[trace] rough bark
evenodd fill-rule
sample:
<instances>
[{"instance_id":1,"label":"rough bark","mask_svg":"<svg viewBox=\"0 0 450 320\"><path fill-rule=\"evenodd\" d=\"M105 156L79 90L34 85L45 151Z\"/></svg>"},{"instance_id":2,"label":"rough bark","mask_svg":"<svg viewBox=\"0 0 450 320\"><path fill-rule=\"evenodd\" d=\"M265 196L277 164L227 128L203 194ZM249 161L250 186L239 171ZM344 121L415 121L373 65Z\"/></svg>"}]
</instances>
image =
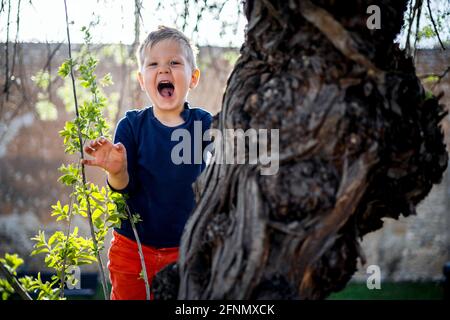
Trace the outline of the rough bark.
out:
<instances>
[{"instance_id":1,"label":"rough bark","mask_svg":"<svg viewBox=\"0 0 450 320\"><path fill-rule=\"evenodd\" d=\"M277 175L261 176L258 165L214 164L208 167L196 183L198 193L197 206L188 222L183 235L178 265L168 267L159 274L153 286L156 299L322 299L332 292L343 288L355 271L358 257L364 260L358 241L367 233L382 228L382 217L396 218L413 214L417 205L441 179L448 160L439 123L445 115L437 99L427 96L415 72L413 62L393 42L403 23L406 0L376 2L356 0L342 2L330 0L302 1L263 0L259 1L247 0L244 5L248 23L245 42L241 49L241 54L229 79L223 101L222 111L214 125L218 129L235 128L280 129L280 168ZM377 3L381 9L382 30L370 30L366 27L367 7Z\"/></svg>"}]
</instances>

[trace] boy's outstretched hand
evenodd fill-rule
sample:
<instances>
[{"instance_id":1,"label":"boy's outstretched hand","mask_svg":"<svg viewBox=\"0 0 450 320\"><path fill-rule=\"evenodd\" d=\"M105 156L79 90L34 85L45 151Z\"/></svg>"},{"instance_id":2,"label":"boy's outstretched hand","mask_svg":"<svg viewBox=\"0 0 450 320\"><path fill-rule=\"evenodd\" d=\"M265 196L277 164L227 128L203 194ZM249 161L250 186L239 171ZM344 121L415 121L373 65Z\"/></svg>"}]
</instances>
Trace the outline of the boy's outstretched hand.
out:
<instances>
[{"instance_id":1,"label":"boy's outstretched hand","mask_svg":"<svg viewBox=\"0 0 450 320\"><path fill-rule=\"evenodd\" d=\"M116 175L127 170L127 166L126 151L125 146L121 143L114 144L110 141L104 137L99 138L90 142L89 145L85 146L84 151L88 154L95 158L90 160L84 158L81 162L86 165L91 166L97 166L102 168L112 175Z\"/></svg>"}]
</instances>

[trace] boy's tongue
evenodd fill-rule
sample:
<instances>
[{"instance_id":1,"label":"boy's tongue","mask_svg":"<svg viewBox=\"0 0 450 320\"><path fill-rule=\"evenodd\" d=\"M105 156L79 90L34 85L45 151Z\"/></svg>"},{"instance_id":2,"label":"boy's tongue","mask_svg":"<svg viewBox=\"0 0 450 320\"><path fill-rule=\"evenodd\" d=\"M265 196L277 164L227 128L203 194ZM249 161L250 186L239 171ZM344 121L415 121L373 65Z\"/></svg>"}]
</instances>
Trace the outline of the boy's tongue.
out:
<instances>
[{"instance_id":1,"label":"boy's tongue","mask_svg":"<svg viewBox=\"0 0 450 320\"><path fill-rule=\"evenodd\" d=\"M165 87L160 90L160 94L164 97L171 97L173 94L174 89L170 87Z\"/></svg>"}]
</instances>

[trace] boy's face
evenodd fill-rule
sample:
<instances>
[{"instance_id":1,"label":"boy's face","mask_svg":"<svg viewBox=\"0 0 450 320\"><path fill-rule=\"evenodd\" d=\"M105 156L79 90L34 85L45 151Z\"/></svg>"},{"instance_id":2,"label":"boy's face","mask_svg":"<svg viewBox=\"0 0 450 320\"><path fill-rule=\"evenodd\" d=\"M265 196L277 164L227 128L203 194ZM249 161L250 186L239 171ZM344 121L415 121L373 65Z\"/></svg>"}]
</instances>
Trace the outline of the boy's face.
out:
<instances>
[{"instance_id":1,"label":"boy's face","mask_svg":"<svg viewBox=\"0 0 450 320\"><path fill-rule=\"evenodd\" d=\"M187 59L185 50L181 44L174 40L168 39L159 42L150 47L146 48L144 60L141 69L138 74L138 79L142 89L145 91L155 107L164 110L175 110L178 108L182 109L187 97L188 91L196 86L201 72L197 69L193 70Z\"/></svg>"}]
</instances>

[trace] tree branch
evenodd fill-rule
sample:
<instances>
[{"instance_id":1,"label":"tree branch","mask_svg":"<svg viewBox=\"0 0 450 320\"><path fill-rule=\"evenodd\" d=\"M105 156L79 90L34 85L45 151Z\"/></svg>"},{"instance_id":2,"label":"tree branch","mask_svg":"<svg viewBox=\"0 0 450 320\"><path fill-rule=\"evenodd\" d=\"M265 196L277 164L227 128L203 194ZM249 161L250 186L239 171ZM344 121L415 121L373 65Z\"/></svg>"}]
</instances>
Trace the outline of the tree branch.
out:
<instances>
[{"instance_id":1,"label":"tree branch","mask_svg":"<svg viewBox=\"0 0 450 320\"><path fill-rule=\"evenodd\" d=\"M425 74L418 76L421 79L425 79L429 77L436 77L438 78L434 84L432 85L431 89L434 89L436 85L438 85L442 80L442 79L446 77L446 76L450 71L450 64L442 73L438 75L434 73Z\"/></svg>"},{"instance_id":2,"label":"tree branch","mask_svg":"<svg viewBox=\"0 0 450 320\"><path fill-rule=\"evenodd\" d=\"M16 24L16 31L15 40L13 48L13 54L11 71L11 75L14 76L15 65L17 48L19 31L20 21L20 10L21 0L19 0L18 3L17 11Z\"/></svg>"},{"instance_id":3,"label":"tree branch","mask_svg":"<svg viewBox=\"0 0 450 320\"><path fill-rule=\"evenodd\" d=\"M1 274L6 278L13 288L16 293L24 300L33 300L28 293L22 286L15 276L9 272L9 271L1 262L0 264L0 274Z\"/></svg>"},{"instance_id":4,"label":"tree branch","mask_svg":"<svg viewBox=\"0 0 450 320\"><path fill-rule=\"evenodd\" d=\"M408 29L406 39L406 43L405 48L407 53L410 54L411 50L410 40L410 36L412 28L413 21L414 21L417 8L417 0L414 4L414 7L412 6L413 0L410 0L409 3L409 17Z\"/></svg>"},{"instance_id":5,"label":"tree branch","mask_svg":"<svg viewBox=\"0 0 450 320\"><path fill-rule=\"evenodd\" d=\"M417 43L419 36L420 24L420 20L422 12L422 10L423 0L417 0L417 13L416 24L416 28L414 44L414 52L413 57L415 57L417 52Z\"/></svg>"},{"instance_id":6,"label":"tree branch","mask_svg":"<svg viewBox=\"0 0 450 320\"><path fill-rule=\"evenodd\" d=\"M321 31L336 48L345 56L350 59L367 68L369 72L371 71L377 73L381 72L370 60L359 52L357 48L357 45L347 30L325 10L315 5L310 0L305 0L300 2L301 13L305 19Z\"/></svg>"},{"instance_id":7,"label":"tree branch","mask_svg":"<svg viewBox=\"0 0 450 320\"><path fill-rule=\"evenodd\" d=\"M435 32L442 49L445 50L447 50L442 42L438 31L433 17L430 5L430 0L427 0L427 5L431 21Z\"/></svg>"},{"instance_id":8,"label":"tree branch","mask_svg":"<svg viewBox=\"0 0 450 320\"><path fill-rule=\"evenodd\" d=\"M90 202L86 193L86 200L88 217L90 228L94 249L98 262L99 269L101 277L102 284L104 295L105 300L109 300L107 290L106 278L101 257L98 249L98 245L92 220L92 212L90 206ZM71 47L68 16L66 0L64 0L66 21L66 29L67 33L70 64L70 74L72 82L72 86L74 98L76 117L79 118L79 114L77 98L76 91L75 80L73 72L73 64L71 52ZM79 123L77 124L78 130L78 134L80 149L81 159L84 159L83 142L82 135ZM85 192L86 181L86 177L84 168L84 164L81 164L82 174L83 189Z\"/></svg>"},{"instance_id":9,"label":"tree branch","mask_svg":"<svg viewBox=\"0 0 450 320\"><path fill-rule=\"evenodd\" d=\"M128 217L129 220L137 243L140 260L143 273L143 275L146 291L146 300L150 300L150 288L146 267L145 260L143 252L142 247L133 218L133 217L129 208L127 204L125 205Z\"/></svg>"},{"instance_id":10,"label":"tree branch","mask_svg":"<svg viewBox=\"0 0 450 320\"><path fill-rule=\"evenodd\" d=\"M9 32L10 22L11 4L11 0L8 0L8 4L7 23L6 37L5 50L5 80L4 89L3 91L6 97L6 101L10 100L9 99L9 83L10 79L9 72Z\"/></svg>"},{"instance_id":11,"label":"tree branch","mask_svg":"<svg viewBox=\"0 0 450 320\"><path fill-rule=\"evenodd\" d=\"M60 298L63 298L64 296L65 276L67 260L67 246L70 239L70 234L72 218L72 214L73 204L74 199L72 196L71 201L69 208L68 219L68 225L66 231L65 238L66 238L65 242L64 255L63 263L60 280ZM77 170L79 168L79 164L78 166Z\"/></svg>"}]
</instances>

